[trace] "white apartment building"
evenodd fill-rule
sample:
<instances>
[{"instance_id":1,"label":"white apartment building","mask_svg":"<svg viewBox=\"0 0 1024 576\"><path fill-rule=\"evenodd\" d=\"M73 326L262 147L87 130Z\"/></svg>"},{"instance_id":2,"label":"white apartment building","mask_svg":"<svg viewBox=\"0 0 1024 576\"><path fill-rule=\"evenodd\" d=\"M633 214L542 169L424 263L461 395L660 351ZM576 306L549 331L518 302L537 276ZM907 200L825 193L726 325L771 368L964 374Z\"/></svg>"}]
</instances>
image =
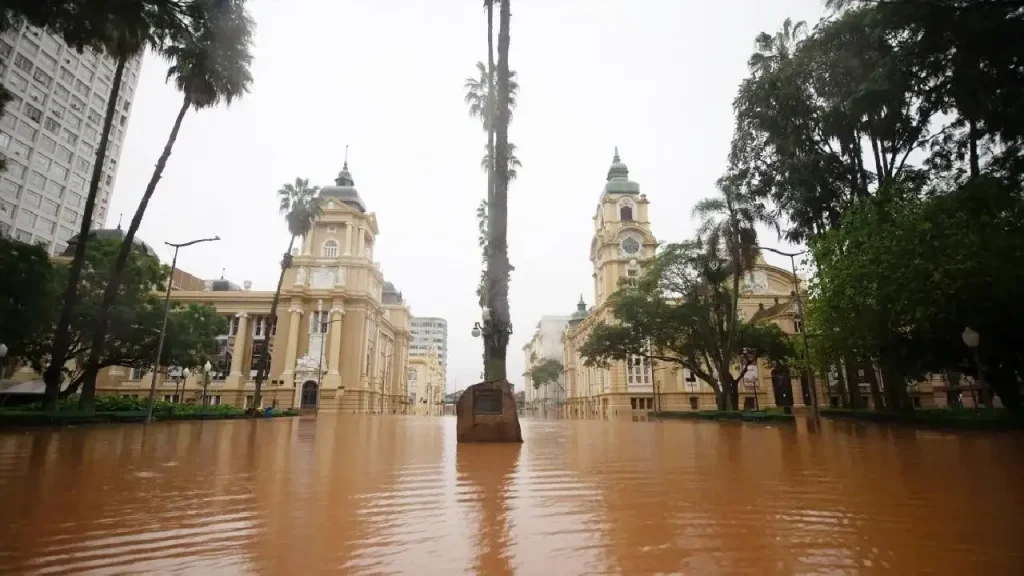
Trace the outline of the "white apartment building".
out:
<instances>
[{"instance_id":1,"label":"white apartment building","mask_svg":"<svg viewBox=\"0 0 1024 576\"><path fill-rule=\"evenodd\" d=\"M410 356L417 355L426 355L432 349L437 358L442 371L446 374L447 358L447 321L441 318L431 317L413 317L411 329L412 341L409 350Z\"/></svg>"},{"instance_id":2,"label":"white apartment building","mask_svg":"<svg viewBox=\"0 0 1024 576\"><path fill-rule=\"evenodd\" d=\"M67 47L60 37L30 26L6 30L0 37L0 80L13 96L0 120L0 152L6 159L6 171L0 174L0 232L22 241L45 244L51 254L62 254L69 239L79 231L116 63L114 59L87 49L81 54ZM136 56L127 63L117 103L93 217L93 229L101 229L106 220L141 64L141 56Z\"/></svg>"},{"instance_id":3,"label":"white apartment building","mask_svg":"<svg viewBox=\"0 0 1024 576\"><path fill-rule=\"evenodd\" d=\"M527 405L533 410L549 413L557 413L558 407L565 401L564 376L560 376L557 383L553 383L534 389L531 374L533 367L548 359L562 361L564 357L562 336L572 316L542 316L531 339L523 348L526 370L524 384Z\"/></svg>"}]
</instances>

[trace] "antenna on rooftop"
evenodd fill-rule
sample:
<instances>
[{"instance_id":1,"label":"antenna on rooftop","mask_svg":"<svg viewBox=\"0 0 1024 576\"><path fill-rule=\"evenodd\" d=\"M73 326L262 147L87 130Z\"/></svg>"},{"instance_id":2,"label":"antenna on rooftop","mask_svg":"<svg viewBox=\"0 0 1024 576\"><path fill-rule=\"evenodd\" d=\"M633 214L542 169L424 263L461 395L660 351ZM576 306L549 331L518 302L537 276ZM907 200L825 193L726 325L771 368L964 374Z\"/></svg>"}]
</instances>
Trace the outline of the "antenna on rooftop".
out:
<instances>
[{"instance_id":1,"label":"antenna on rooftop","mask_svg":"<svg viewBox=\"0 0 1024 576\"><path fill-rule=\"evenodd\" d=\"M226 268L222 268L222 271L220 279L223 280L224 280L224 276L225 274Z\"/></svg>"}]
</instances>

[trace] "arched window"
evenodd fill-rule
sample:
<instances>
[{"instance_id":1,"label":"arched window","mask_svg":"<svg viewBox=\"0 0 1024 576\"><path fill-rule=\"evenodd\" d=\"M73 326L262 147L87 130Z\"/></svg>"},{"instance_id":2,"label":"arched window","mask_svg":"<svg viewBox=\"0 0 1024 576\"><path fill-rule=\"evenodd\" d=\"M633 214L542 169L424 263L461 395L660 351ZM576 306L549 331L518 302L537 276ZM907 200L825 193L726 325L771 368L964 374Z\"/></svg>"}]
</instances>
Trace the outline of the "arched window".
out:
<instances>
[{"instance_id":1,"label":"arched window","mask_svg":"<svg viewBox=\"0 0 1024 576\"><path fill-rule=\"evenodd\" d=\"M619 205L620 215L620 221L633 221L633 212L634 206L632 202L628 201L628 199L624 199Z\"/></svg>"},{"instance_id":2,"label":"arched window","mask_svg":"<svg viewBox=\"0 0 1024 576\"><path fill-rule=\"evenodd\" d=\"M328 240L323 246L322 252L323 256L329 258L333 258L337 257L338 253L338 245L336 241L332 240Z\"/></svg>"}]
</instances>

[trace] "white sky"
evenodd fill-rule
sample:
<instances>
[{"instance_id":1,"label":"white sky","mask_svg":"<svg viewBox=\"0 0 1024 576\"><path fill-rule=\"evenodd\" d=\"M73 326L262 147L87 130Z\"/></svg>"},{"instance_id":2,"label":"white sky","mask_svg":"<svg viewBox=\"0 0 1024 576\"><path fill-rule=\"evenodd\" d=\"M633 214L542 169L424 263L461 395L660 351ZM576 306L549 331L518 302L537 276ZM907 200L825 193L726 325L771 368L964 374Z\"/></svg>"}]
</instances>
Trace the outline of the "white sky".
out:
<instances>
[{"instance_id":1,"label":"white sky","mask_svg":"<svg viewBox=\"0 0 1024 576\"><path fill-rule=\"evenodd\" d=\"M486 22L481 0L249 0L256 23L252 93L230 107L189 114L138 235L171 260L164 244L220 234L224 241L181 252L178 266L205 279L225 276L236 283L252 279L255 290L273 290L288 237L277 208L276 189L300 175L319 185L332 184L349 144L351 170L362 198L377 216L381 231L375 253L387 278L401 290L415 315L445 317L449 326L448 391L477 382L481 371L481 345L469 332L480 315L475 294L480 268L475 212L487 183L479 164L487 137L463 104L463 84L477 60L486 60ZM733 122L731 103L759 31L774 32L787 16L813 24L823 15L823 0L512 0L511 60L522 88L510 132L523 164L509 194L509 247L514 267L510 296L514 333L508 354L508 377L522 390L523 347L542 314L571 314L581 293L589 306L594 298L588 253L593 216L615 145L650 201L653 232L660 241L677 241L694 232L690 211L696 200L714 193L714 181L723 173ZM107 225L130 221L182 100L172 86L164 83L166 63L148 54L142 69ZM788 267L788 262L766 253L767 261ZM773 234L764 234L763 243L778 246Z\"/></svg>"}]
</instances>

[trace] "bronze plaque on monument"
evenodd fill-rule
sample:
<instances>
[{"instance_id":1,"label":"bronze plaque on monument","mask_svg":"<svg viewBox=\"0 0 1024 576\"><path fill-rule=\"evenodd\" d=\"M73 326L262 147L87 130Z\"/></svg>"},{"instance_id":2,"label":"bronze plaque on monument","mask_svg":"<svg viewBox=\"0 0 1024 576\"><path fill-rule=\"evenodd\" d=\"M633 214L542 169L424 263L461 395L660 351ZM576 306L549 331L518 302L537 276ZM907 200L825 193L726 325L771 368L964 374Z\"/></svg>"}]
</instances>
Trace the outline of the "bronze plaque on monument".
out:
<instances>
[{"instance_id":1,"label":"bronze plaque on monument","mask_svg":"<svg viewBox=\"0 0 1024 576\"><path fill-rule=\"evenodd\" d=\"M501 390L475 389L473 395L473 415L499 415L503 413L503 394Z\"/></svg>"}]
</instances>

